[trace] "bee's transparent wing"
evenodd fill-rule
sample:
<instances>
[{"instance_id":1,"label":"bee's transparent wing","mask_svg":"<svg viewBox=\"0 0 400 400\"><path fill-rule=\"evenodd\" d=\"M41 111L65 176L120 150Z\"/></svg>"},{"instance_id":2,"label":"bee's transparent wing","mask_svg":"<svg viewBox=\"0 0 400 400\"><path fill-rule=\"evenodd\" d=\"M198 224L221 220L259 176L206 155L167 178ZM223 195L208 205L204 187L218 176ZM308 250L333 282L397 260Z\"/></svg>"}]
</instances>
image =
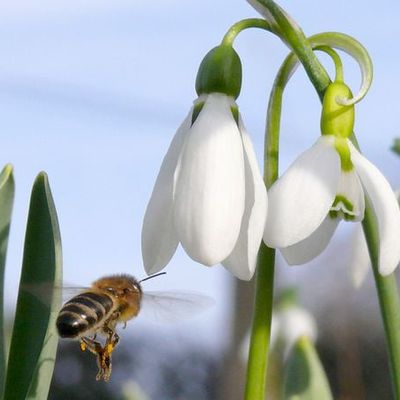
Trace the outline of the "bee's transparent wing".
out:
<instances>
[{"instance_id":1,"label":"bee's transparent wing","mask_svg":"<svg viewBox=\"0 0 400 400\"><path fill-rule=\"evenodd\" d=\"M69 286L54 286L47 282L42 283L28 284L23 285L22 290L29 294L33 296L45 305L50 305L54 296L60 296L62 304L64 303L74 296L88 289L87 287Z\"/></svg>"},{"instance_id":2,"label":"bee's transparent wing","mask_svg":"<svg viewBox=\"0 0 400 400\"><path fill-rule=\"evenodd\" d=\"M164 322L164 323L181 321L199 314L214 305L215 301L210 297L195 292L175 291L167 292L159 291L149 292L145 291L142 296L140 315L157 322Z\"/></svg>"}]
</instances>

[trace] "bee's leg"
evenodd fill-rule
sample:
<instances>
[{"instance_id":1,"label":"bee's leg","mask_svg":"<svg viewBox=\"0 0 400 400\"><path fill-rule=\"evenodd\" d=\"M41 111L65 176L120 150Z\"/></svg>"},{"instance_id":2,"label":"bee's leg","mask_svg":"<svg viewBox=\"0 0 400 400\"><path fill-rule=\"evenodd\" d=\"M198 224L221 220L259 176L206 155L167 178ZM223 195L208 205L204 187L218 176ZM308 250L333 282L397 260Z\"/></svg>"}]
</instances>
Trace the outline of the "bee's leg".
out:
<instances>
[{"instance_id":1,"label":"bee's leg","mask_svg":"<svg viewBox=\"0 0 400 400\"><path fill-rule=\"evenodd\" d=\"M99 373L95 376L97 381L102 379L107 382L110 378L112 369L111 355L112 354L108 352L106 346L99 355L98 353L97 362L97 364L99 368Z\"/></svg>"},{"instance_id":2,"label":"bee's leg","mask_svg":"<svg viewBox=\"0 0 400 400\"><path fill-rule=\"evenodd\" d=\"M105 347L110 354L112 352L119 342L119 336L115 331L115 326L114 328L110 327L107 323L103 326L103 330L107 337Z\"/></svg>"},{"instance_id":3,"label":"bee's leg","mask_svg":"<svg viewBox=\"0 0 400 400\"><path fill-rule=\"evenodd\" d=\"M96 355L103 350L102 349L102 345L98 342L92 339L85 337L81 337L80 342L80 347L82 351L88 350L92 353Z\"/></svg>"},{"instance_id":4,"label":"bee's leg","mask_svg":"<svg viewBox=\"0 0 400 400\"><path fill-rule=\"evenodd\" d=\"M97 363L99 370L96 376L96 380L104 379L104 381L108 381L110 377L112 364L111 363L111 352L106 344L103 348L99 342L93 340L86 337L82 337L80 345L82 351L88 350L97 356Z\"/></svg>"}]
</instances>

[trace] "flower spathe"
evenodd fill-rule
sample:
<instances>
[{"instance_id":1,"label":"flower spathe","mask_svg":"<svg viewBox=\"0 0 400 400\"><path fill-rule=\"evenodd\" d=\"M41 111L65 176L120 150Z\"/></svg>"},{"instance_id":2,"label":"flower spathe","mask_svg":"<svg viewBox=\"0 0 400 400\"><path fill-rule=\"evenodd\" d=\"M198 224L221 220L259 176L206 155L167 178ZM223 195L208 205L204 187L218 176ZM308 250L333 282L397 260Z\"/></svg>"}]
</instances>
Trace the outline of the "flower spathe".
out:
<instances>
[{"instance_id":1,"label":"flower spathe","mask_svg":"<svg viewBox=\"0 0 400 400\"><path fill-rule=\"evenodd\" d=\"M284 174L274 183L269 192L269 210L264 235L264 241L268 246L280 249L288 264L301 264L310 261L324 250L332 236L340 220L359 222L364 219L364 196L369 199L377 219L379 235L379 270L382 275L388 275L395 269L400 260L400 210L394 194L389 184L381 172L358 151L348 138L352 131L354 120L354 111L349 107L340 106L336 102L337 94L346 95L347 87L342 83L335 82L329 87L325 96L321 122L322 135L313 146L298 157Z\"/></svg>"},{"instance_id":2,"label":"flower spathe","mask_svg":"<svg viewBox=\"0 0 400 400\"><path fill-rule=\"evenodd\" d=\"M160 271L169 262L179 242L191 258L205 265L209 266L221 263L238 278L248 280L254 273L258 249L261 242L267 211L267 195L250 139L239 116L235 119L233 111L238 110L233 98L222 93L211 93L199 96L190 112L178 130L163 161L154 189L145 214L142 232L142 251L145 270L150 274Z\"/></svg>"}]
</instances>

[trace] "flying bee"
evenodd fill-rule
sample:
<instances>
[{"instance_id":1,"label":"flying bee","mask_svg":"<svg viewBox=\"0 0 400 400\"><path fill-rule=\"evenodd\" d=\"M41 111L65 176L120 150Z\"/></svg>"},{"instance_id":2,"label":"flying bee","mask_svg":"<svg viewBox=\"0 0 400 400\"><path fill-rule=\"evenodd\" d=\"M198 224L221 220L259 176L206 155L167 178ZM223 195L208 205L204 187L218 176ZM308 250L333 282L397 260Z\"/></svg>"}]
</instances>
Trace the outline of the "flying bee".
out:
<instances>
[{"instance_id":1,"label":"flying bee","mask_svg":"<svg viewBox=\"0 0 400 400\"><path fill-rule=\"evenodd\" d=\"M60 337L79 340L81 351L87 350L96 355L99 370L95 380L110 380L112 368L111 355L119 341L119 336L116 332L117 323L123 323L125 328L127 322L137 316L142 308L150 309L158 315L159 320L166 314L175 317L180 313L184 317L211 305L212 301L207 297L199 294L180 292L143 292L141 286L142 282L166 273L164 272L152 275L139 281L132 276L126 274L106 276L95 281L90 288L85 289L73 297L62 306L56 321L56 326ZM96 339L98 334L105 337L104 345Z\"/></svg>"}]
</instances>

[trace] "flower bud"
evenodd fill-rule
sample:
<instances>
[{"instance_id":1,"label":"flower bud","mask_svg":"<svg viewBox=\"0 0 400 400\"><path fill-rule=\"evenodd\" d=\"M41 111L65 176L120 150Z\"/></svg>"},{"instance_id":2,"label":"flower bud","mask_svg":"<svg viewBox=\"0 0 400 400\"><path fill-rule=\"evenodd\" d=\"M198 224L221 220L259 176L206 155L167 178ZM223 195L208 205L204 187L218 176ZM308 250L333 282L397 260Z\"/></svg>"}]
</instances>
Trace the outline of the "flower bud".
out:
<instances>
[{"instance_id":1,"label":"flower bud","mask_svg":"<svg viewBox=\"0 0 400 400\"><path fill-rule=\"evenodd\" d=\"M242 78L242 68L239 56L235 50L230 45L219 45L208 52L202 61L199 68L196 79L196 91L198 95L213 93L223 93L236 99L240 94Z\"/></svg>"},{"instance_id":2,"label":"flower bud","mask_svg":"<svg viewBox=\"0 0 400 400\"><path fill-rule=\"evenodd\" d=\"M354 125L354 105L344 105L340 104L340 99L345 99L352 98L352 94L347 85L342 82L333 82L328 87L324 95L321 119L321 131L323 135L332 135L343 138L348 138L352 133Z\"/></svg>"}]
</instances>

